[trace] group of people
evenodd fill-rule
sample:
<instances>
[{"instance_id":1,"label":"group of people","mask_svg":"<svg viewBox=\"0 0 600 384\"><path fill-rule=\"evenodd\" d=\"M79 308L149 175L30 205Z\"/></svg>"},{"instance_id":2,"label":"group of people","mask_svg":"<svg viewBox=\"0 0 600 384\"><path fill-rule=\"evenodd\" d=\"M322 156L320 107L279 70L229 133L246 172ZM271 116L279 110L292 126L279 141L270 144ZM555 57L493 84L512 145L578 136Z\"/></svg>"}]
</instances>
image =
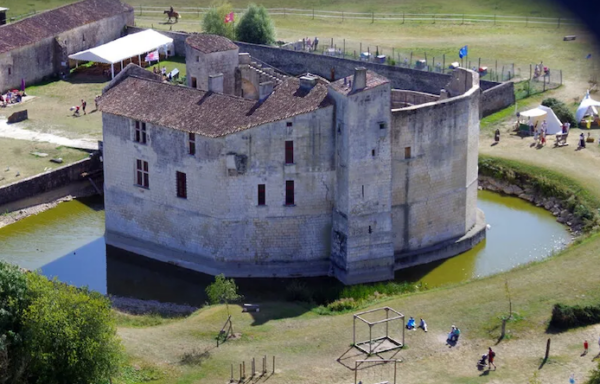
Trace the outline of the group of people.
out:
<instances>
[{"instance_id":1,"label":"group of people","mask_svg":"<svg viewBox=\"0 0 600 384\"><path fill-rule=\"evenodd\" d=\"M406 328L409 330L416 330L416 322L414 318L414 317L411 316L408 321L406 325ZM424 332L427 332L428 331L427 326L427 324L423 318L420 318L420 323L418 327L424 330Z\"/></svg>"},{"instance_id":2,"label":"group of people","mask_svg":"<svg viewBox=\"0 0 600 384\"><path fill-rule=\"evenodd\" d=\"M453 326L452 324L451 329L448 335L447 342L448 344L455 343L457 342L461 333L460 329L458 328L454 325Z\"/></svg>"},{"instance_id":3,"label":"group of people","mask_svg":"<svg viewBox=\"0 0 600 384\"><path fill-rule=\"evenodd\" d=\"M319 41L317 36L312 40L308 37L306 37L302 39L302 44L303 50L308 51L315 51L318 49L318 45Z\"/></svg>"},{"instance_id":4,"label":"group of people","mask_svg":"<svg viewBox=\"0 0 600 384\"><path fill-rule=\"evenodd\" d=\"M81 110L85 116L87 113L86 109L87 107L87 102L83 99L81 99L81 105L77 105L70 108L73 112L73 116L80 116L80 112ZM94 99L95 106L95 110L99 109L98 108L98 103L100 99L100 95L96 95Z\"/></svg>"},{"instance_id":5,"label":"group of people","mask_svg":"<svg viewBox=\"0 0 600 384\"><path fill-rule=\"evenodd\" d=\"M540 128L538 129L537 125L537 121L535 125L530 121L529 123L530 129L531 134L533 135L535 144L538 145L544 146L546 144L547 138L547 124L546 120L543 120Z\"/></svg>"},{"instance_id":6,"label":"group of people","mask_svg":"<svg viewBox=\"0 0 600 384\"><path fill-rule=\"evenodd\" d=\"M494 361L496 354L492 349L491 347L488 348L488 352L487 354L483 354L481 358L478 362L478 367L482 369L487 365L488 366L488 370L490 370L492 365L494 366L494 370L496 370L496 366L494 362Z\"/></svg>"},{"instance_id":7,"label":"group of people","mask_svg":"<svg viewBox=\"0 0 600 384\"><path fill-rule=\"evenodd\" d=\"M1 104L4 108L5 107L10 104L14 104L19 103L23 100L21 99L26 96L25 92L14 89L15 90L10 90L4 95L0 94L0 106Z\"/></svg>"},{"instance_id":8,"label":"group of people","mask_svg":"<svg viewBox=\"0 0 600 384\"><path fill-rule=\"evenodd\" d=\"M537 78L541 76L542 75L547 76L550 74L550 70L548 67L544 66L542 60L540 63L535 65L534 70L534 78Z\"/></svg>"}]
</instances>

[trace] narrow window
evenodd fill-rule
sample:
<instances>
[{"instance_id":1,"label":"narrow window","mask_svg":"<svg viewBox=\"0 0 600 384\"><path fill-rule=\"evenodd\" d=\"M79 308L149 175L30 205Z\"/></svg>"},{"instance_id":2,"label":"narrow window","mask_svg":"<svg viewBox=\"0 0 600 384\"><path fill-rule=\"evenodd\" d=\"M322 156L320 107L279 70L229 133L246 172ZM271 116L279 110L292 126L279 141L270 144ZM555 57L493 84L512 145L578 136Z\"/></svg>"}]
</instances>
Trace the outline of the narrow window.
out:
<instances>
[{"instance_id":1,"label":"narrow window","mask_svg":"<svg viewBox=\"0 0 600 384\"><path fill-rule=\"evenodd\" d=\"M368 233L371 234L372 233L372 229L371 226L368 226Z\"/></svg>"},{"instance_id":2,"label":"narrow window","mask_svg":"<svg viewBox=\"0 0 600 384\"><path fill-rule=\"evenodd\" d=\"M379 128L381 129L385 129L386 127L386 126L385 122L380 122L379 124Z\"/></svg>"},{"instance_id":3,"label":"narrow window","mask_svg":"<svg viewBox=\"0 0 600 384\"><path fill-rule=\"evenodd\" d=\"M266 205L266 197L265 184L259 184L258 187L258 205L261 206Z\"/></svg>"},{"instance_id":4,"label":"narrow window","mask_svg":"<svg viewBox=\"0 0 600 384\"><path fill-rule=\"evenodd\" d=\"M197 62L201 61L199 60L199 56L196 56L196 62Z\"/></svg>"},{"instance_id":5,"label":"narrow window","mask_svg":"<svg viewBox=\"0 0 600 384\"><path fill-rule=\"evenodd\" d=\"M147 140L146 127L146 123L137 121L135 123L135 142L138 142L142 144L146 144Z\"/></svg>"},{"instance_id":6,"label":"narrow window","mask_svg":"<svg viewBox=\"0 0 600 384\"><path fill-rule=\"evenodd\" d=\"M177 171L176 174L176 181L177 197L187 199L187 178L186 173L181 172Z\"/></svg>"},{"instance_id":7,"label":"narrow window","mask_svg":"<svg viewBox=\"0 0 600 384\"><path fill-rule=\"evenodd\" d=\"M294 162L293 143L293 141L286 141L285 144L285 163L288 164L293 164Z\"/></svg>"},{"instance_id":8,"label":"narrow window","mask_svg":"<svg viewBox=\"0 0 600 384\"><path fill-rule=\"evenodd\" d=\"M362 185L362 197L364 200L364 185Z\"/></svg>"},{"instance_id":9,"label":"narrow window","mask_svg":"<svg viewBox=\"0 0 600 384\"><path fill-rule=\"evenodd\" d=\"M83 35L83 41L85 44L85 35Z\"/></svg>"},{"instance_id":10,"label":"narrow window","mask_svg":"<svg viewBox=\"0 0 600 384\"><path fill-rule=\"evenodd\" d=\"M11 75L11 69L12 68L8 67L8 75Z\"/></svg>"},{"instance_id":11,"label":"narrow window","mask_svg":"<svg viewBox=\"0 0 600 384\"><path fill-rule=\"evenodd\" d=\"M191 77L191 87L193 88L197 88L197 78L195 77Z\"/></svg>"},{"instance_id":12,"label":"narrow window","mask_svg":"<svg viewBox=\"0 0 600 384\"><path fill-rule=\"evenodd\" d=\"M291 122L287 122L286 125L286 127L292 127L293 125L293 123Z\"/></svg>"},{"instance_id":13,"label":"narrow window","mask_svg":"<svg viewBox=\"0 0 600 384\"><path fill-rule=\"evenodd\" d=\"M189 133L189 154L191 155L195 155L196 151L195 140L195 134L193 133Z\"/></svg>"},{"instance_id":14,"label":"narrow window","mask_svg":"<svg viewBox=\"0 0 600 384\"><path fill-rule=\"evenodd\" d=\"M285 204L288 205L294 205L294 181L292 180L287 180L286 183L286 189Z\"/></svg>"},{"instance_id":15,"label":"narrow window","mask_svg":"<svg viewBox=\"0 0 600 384\"><path fill-rule=\"evenodd\" d=\"M405 159L410 159L411 157L411 147L405 147Z\"/></svg>"},{"instance_id":16,"label":"narrow window","mask_svg":"<svg viewBox=\"0 0 600 384\"><path fill-rule=\"evenodd\" d=\"M136 160L136 184L141 187L148 188L149 188L149 170L148 163L147 161L139 160L140 159Z\"/></svg>"},{"instance_id":17,"label":"narrow window","mask_svg":"<svg viewBox=\"0 0 600 384\"><path fill-rule=\"evenodd\" d=\"M373 149L372 151L372 155L374 158L375 154L375 149Z\"/></svg>"}]
</instances>

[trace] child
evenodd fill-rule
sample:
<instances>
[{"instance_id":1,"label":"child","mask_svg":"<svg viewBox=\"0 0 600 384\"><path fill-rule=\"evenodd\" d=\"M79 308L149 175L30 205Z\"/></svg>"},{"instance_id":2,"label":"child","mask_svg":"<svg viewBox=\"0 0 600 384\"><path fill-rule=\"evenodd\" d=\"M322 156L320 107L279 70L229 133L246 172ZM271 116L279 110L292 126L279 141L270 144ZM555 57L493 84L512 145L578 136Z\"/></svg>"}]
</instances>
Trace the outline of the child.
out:
<instances>
[{"instance_id":1,"label":"child","mask_svg":"<svg viewBox=\"0 0 600 384\"><path fill-rule=\"evenodd\" d=\"M587 340L585 340L583 344L584 348L584 350L583 355L587 355L588 351L589 345Z\"/></svg>"},{"instance_id":2,"label":"child","mask_svg":"<svg viewBox=\"0 0 600 384\"><path fill-rule=\"evenodd\" d=\"M424 318L423 320L421 317L420 322L419 328L423 329L426 333L427 331L427 324L424 320Z\"/></svg>"}]
</instances>

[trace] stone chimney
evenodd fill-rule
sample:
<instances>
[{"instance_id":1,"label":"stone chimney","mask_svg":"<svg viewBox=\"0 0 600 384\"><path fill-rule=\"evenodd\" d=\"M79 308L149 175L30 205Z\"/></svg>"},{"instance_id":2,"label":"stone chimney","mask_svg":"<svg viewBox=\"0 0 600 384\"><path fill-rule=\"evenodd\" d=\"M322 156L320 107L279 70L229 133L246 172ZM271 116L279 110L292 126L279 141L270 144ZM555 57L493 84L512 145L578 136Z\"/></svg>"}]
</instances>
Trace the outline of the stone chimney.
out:
<instances>
[{"instance_id":1,"label":"stone chimney","mask_svg":"<svg viewBox=\"0 0 600 384\"><path fill-rule=\"evenodd\" d=\"M223 93L223 76L222 72L217 74L209 76L208 87L208 91L216 93Z\"/></svg>"},{"instance_id":2,"label":"stone chimney","mask_svg":"<svg viewBox=\"0 0 600 384\"><path fill-rule=\"evenodd\" d=\"M359 91L365 88L366 88L366 84L367 80L366 78L367 70L365 67L356 67L355 70L353 83L352 92Z\"/></svg>"},{"instance_id":3,"label":"stone chimney","mask_svg":"<svg viewBox=\"0 0 600 384\"><path fill-rule=\"evenodd\" d=\"M307 91L311 90L317 83L317 78L314 76L307 74L307 75L300 77L300 88Z\"/></svg>"},{"instance_id":4,"label":"stone chimney","mask_svg":"<svg viewBox=\"0 0 600 384\"><path fill-rule=\"evenodd\" d=\"M273 91L274 86L272 81L266 81L268 82L263 82L259 84L259 101L263 101L266 100Z\"/></svg>"},{"instance_id":5,"label":"stone chimney","mask_svg":"<svg viewBox=\"0 0 600 384\"><path fill-rule=\"evenodd\" d=\"M251 62L251 58L249 53L239 53L238 57L239 61L239 64L250 64Z\"/></svg>"}]
</instances>

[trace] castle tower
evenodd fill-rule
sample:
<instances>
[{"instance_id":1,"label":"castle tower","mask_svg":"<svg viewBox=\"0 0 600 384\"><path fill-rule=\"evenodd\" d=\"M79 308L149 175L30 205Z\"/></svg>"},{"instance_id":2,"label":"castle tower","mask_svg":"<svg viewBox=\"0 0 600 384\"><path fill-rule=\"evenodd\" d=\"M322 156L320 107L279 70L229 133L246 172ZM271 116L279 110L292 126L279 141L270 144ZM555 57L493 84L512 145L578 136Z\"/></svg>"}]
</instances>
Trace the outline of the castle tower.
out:
<instances>
[{"instance_id":1,"label":"castle tower","mask_svg":"<svg viewBox=\"0 0 600 384\"><path fill-rule=\"evenodd\" d=\"M391 147L390 143L391 103L391 93L389 81L385 78L363 68L356 68L354 76L338 80L330 85L330 95L336 102L335 140L336 150L335 156L336 168L335 204L333 216L331 255L333 274L345 284L352 284L392 279L394 275L394 255L392 235L391 202Z\"/></svg>"}]
</instances>

